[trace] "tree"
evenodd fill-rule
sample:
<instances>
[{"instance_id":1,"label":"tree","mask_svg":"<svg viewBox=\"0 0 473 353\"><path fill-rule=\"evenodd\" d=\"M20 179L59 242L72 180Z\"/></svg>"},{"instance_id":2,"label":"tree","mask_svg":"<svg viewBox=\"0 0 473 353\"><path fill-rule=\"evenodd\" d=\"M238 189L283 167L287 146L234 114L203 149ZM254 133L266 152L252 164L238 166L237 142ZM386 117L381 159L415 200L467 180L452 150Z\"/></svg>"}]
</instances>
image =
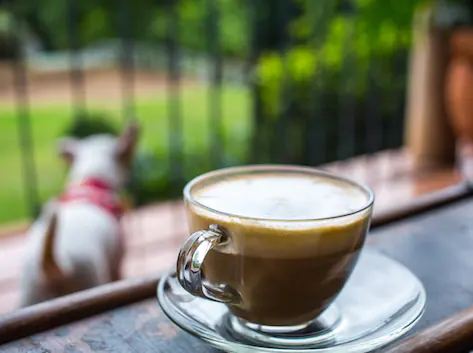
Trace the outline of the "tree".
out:
<instances>
[{"instance_id":1,"label":"tree","mask_svg":"<svg viewBox=\"0 0 473 353\"><path fill-rule=\"evenodd\" d=\"M26 23L33 32L40 37L46 50L61 50L73 47L82 47L104 39L127 37L139 40L152 42L163 41L171 35L175 37L176 41L183 46L199 50L205 50L208 46L207 42L214 39L212 33L208 33L207 26L208 21L218 21L223 51L228 54L239 55L245 50L245 46L248 41L248 34L245 20L248 16L245 12L244 0L142 0L138 1L128 0L44 0L40 2L27 0L17 0L12 8L15 16ZM211 19L208 15L212 5L216 10L215 15ZM177 28L176 32L170 32L172 27ZM173 26L169 26L169 21L174 21ZM176 18L169 18L174 13Z\"/></svg>"},{"instance_id":2,"label":"tree","mask_svg":"<svg viewBox=\"0 0 473 353\"><path fill-rule=\"evenodd\" d=\"M257 69L258 82L256 96L261 98L260 116L256 118L254 152L266 151L266 160L290 163L309 163L308 132L316 128L325 130L327 145L323 149L327 151L326 158L312 163L322 163L338 158L350 157L337 155L340 116L348 115L350 129L366 130L364 109L368 104L371 86L380 88L385 92L383 102L379 104L381 122L395 125L399 135L395 141L402 141L402 102L405 94L407 53L411 42L412 24L414 13L421 0L361 0L328 2L307 0L298 0L302 14L290 24L291 41L295 44L284 51L273 51L262 54ZM365 153L363 147L351 146L351 153ZM317 99L324 108L322 112L314 110ZM284 146L283 151L272 146Z\"/></svg>"}]
</instances>

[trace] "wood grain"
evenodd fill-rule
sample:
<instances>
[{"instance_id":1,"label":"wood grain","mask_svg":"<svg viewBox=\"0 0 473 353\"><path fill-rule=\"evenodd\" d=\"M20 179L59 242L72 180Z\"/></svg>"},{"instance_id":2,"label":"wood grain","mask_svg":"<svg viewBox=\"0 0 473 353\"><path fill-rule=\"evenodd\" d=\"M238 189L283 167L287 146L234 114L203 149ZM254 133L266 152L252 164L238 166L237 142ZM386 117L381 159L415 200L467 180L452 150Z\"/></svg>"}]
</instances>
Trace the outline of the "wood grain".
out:
<instances>
[{"instance_id":1,"label":"wood grain","mask_svg":"<svg viewBox=\"0 0 473 353\"><path fill-rule=\"evenodd\" d=\"M121 281L102 286L21 309L0 317L0 344L10 341L62 325L109 310L145 299L154 295L159 277L155 276L143 278Z\"/></svg>"},{"instance_id":2,"label":"wood grain","mask_svg":"<svg viewBox=\"0 0 473 353\"><path fill-rule=\"evenodd\" d=\"M135 280L127 280L92 289L23 309L4 316L0 318L0 344L12 341L63 325L75 322L74 325L80 325L76 321L119 308L125 309L144 299L154 297L158 276L154 276ZM466 183L431 194L424 196L390 212L374 215L373 227L387 229L378 235L372 236L374 245L384 244L390 252L400 257L411 269L424 265L425 258L417 258L403 247L399 247L399 242L402 237L398 237L399 230L390 231L390 226L401 230L404 224L414 227L417 223L416 221L409 221L409 217L425 213L427 218L431 217L431 214L438 213L440 218L444 211L440 209L431 212L427 212L441 205L453 204L457 205L459 200L471 195L471 189ZM439 229L438 225L430 225L430 229L421 228L421 234L434 234L439 247L447 245L443 242L450 241L434 230ZM460 224L460 220L472 219L464 214L456 212L455 224ZM412 244L416 244L416 239L423 239L419 236L409 235ZM469 249L469 243L464 243L459 249ZM449 254L451 258L458 257L454 254ZM136 319L129 315L128 319L132 320ZM427 273L430 269L421 269ZM459 229L458 234L463 234ZM449 213L449 217L454 217ZM155 304L155 300L151 300Z\"/></svg>"},{"instance_id":3,"label":"wood grain","mask_svg":"<svg viewBox=\"0 0 473 353\"><path fill-rule=\"evenodd\" d=\"M468 352L473 346L473 307L461 312L421 332L402 341L388 349L385 353L461 353Z\"/></svg>"},{"instance_id":4,"label":"wood grain","mask_svg":"<svg viewBox=\"0 0 473 353\"><path fill-rule=\"evenodd\" d=\"M372 222L372 227L384 226L399 220L414 216L434 209L472 196L473 194L473 188L470 183L464 182L422 196L417 198L414 198L408 202L397 206L392 206L389 210L379 212L374 214Z\"/></svg>"}]
</instances>

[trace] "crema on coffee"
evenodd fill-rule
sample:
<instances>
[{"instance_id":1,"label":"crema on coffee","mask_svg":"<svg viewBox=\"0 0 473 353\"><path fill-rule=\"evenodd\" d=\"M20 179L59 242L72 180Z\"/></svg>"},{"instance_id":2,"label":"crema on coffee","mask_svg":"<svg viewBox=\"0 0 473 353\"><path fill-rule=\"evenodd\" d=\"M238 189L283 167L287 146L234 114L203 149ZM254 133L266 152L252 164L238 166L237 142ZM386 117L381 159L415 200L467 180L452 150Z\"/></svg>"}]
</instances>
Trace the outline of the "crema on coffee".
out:
<instances>
[{"instance_id":1,"label":"crema on coffee","mask_svg":"<svg viewBox=\"0 0 473 353\"><path fill-rule=\"evenodd\" d=\"M335 217L359 210L369 202L365 191L344 181L320 176L302 175L290 173L259 174L240 177L229 177L210 184L202 186L193 191L193 198L203 205L218 211L236 216L275 220L306 220Z\"/></svg>"}]
</instances>

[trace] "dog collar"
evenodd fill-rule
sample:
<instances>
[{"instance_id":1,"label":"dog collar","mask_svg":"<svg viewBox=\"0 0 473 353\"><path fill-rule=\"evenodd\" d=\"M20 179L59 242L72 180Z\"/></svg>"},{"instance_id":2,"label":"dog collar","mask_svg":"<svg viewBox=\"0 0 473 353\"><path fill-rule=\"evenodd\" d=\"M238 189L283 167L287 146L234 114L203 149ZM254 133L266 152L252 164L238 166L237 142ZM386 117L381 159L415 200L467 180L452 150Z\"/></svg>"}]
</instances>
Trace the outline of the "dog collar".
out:
<instances>
[{"instance_id":1,"label":"dog collar","mask_svg":"<svg viewBox=\"0 0 473 353\"><path fill-rule=\"evenodd\" d=\"M107 182L103 180L95 178L91 178L79 183L68 187L66 191L61 195L60 200L61 203L79 202L93 204L105 210L114 216L115 218L120 219L124 211L121 200L114 188Z\"/></svg>"},{"instance_id":2,"label":"dog collar","mask_svg":"<svg viewBox=\"0 0 473 353\"><path fill-rule=\"evenodd\" d=\"M114 192L114 188L112 187L110 183L104 180L96 178L90 178L79 184L80 185L88 187L95 188L112 192Z\"/></svg>"}]
</instances>

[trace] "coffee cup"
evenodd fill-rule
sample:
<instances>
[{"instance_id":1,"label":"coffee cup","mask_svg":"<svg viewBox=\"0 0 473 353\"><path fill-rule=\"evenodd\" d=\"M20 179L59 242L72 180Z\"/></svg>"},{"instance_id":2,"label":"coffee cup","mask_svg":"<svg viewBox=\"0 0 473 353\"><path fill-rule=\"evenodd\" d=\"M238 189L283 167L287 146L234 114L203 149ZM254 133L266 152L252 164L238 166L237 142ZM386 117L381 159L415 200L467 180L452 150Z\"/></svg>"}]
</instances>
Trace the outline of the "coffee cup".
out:
<instances>
[{"instance_id":1,"label":"coffee cup","mask_svg":"<svg viewBox=\"0 0 473 353\"><path fill-rule=\"evenodd\" d=\"M184 194L189 228L191 235L182 246L177 263L177 276L182 287L193 295L226 304L231 314L244 324L268 331L291 332L315 320L335 299L350 276L360 254L370 222L374 198L373 194L367 187L337 175L307 167L269 165L228 168L208 173L194 179L185 187Z\"/></svg>"}]
</instances>

